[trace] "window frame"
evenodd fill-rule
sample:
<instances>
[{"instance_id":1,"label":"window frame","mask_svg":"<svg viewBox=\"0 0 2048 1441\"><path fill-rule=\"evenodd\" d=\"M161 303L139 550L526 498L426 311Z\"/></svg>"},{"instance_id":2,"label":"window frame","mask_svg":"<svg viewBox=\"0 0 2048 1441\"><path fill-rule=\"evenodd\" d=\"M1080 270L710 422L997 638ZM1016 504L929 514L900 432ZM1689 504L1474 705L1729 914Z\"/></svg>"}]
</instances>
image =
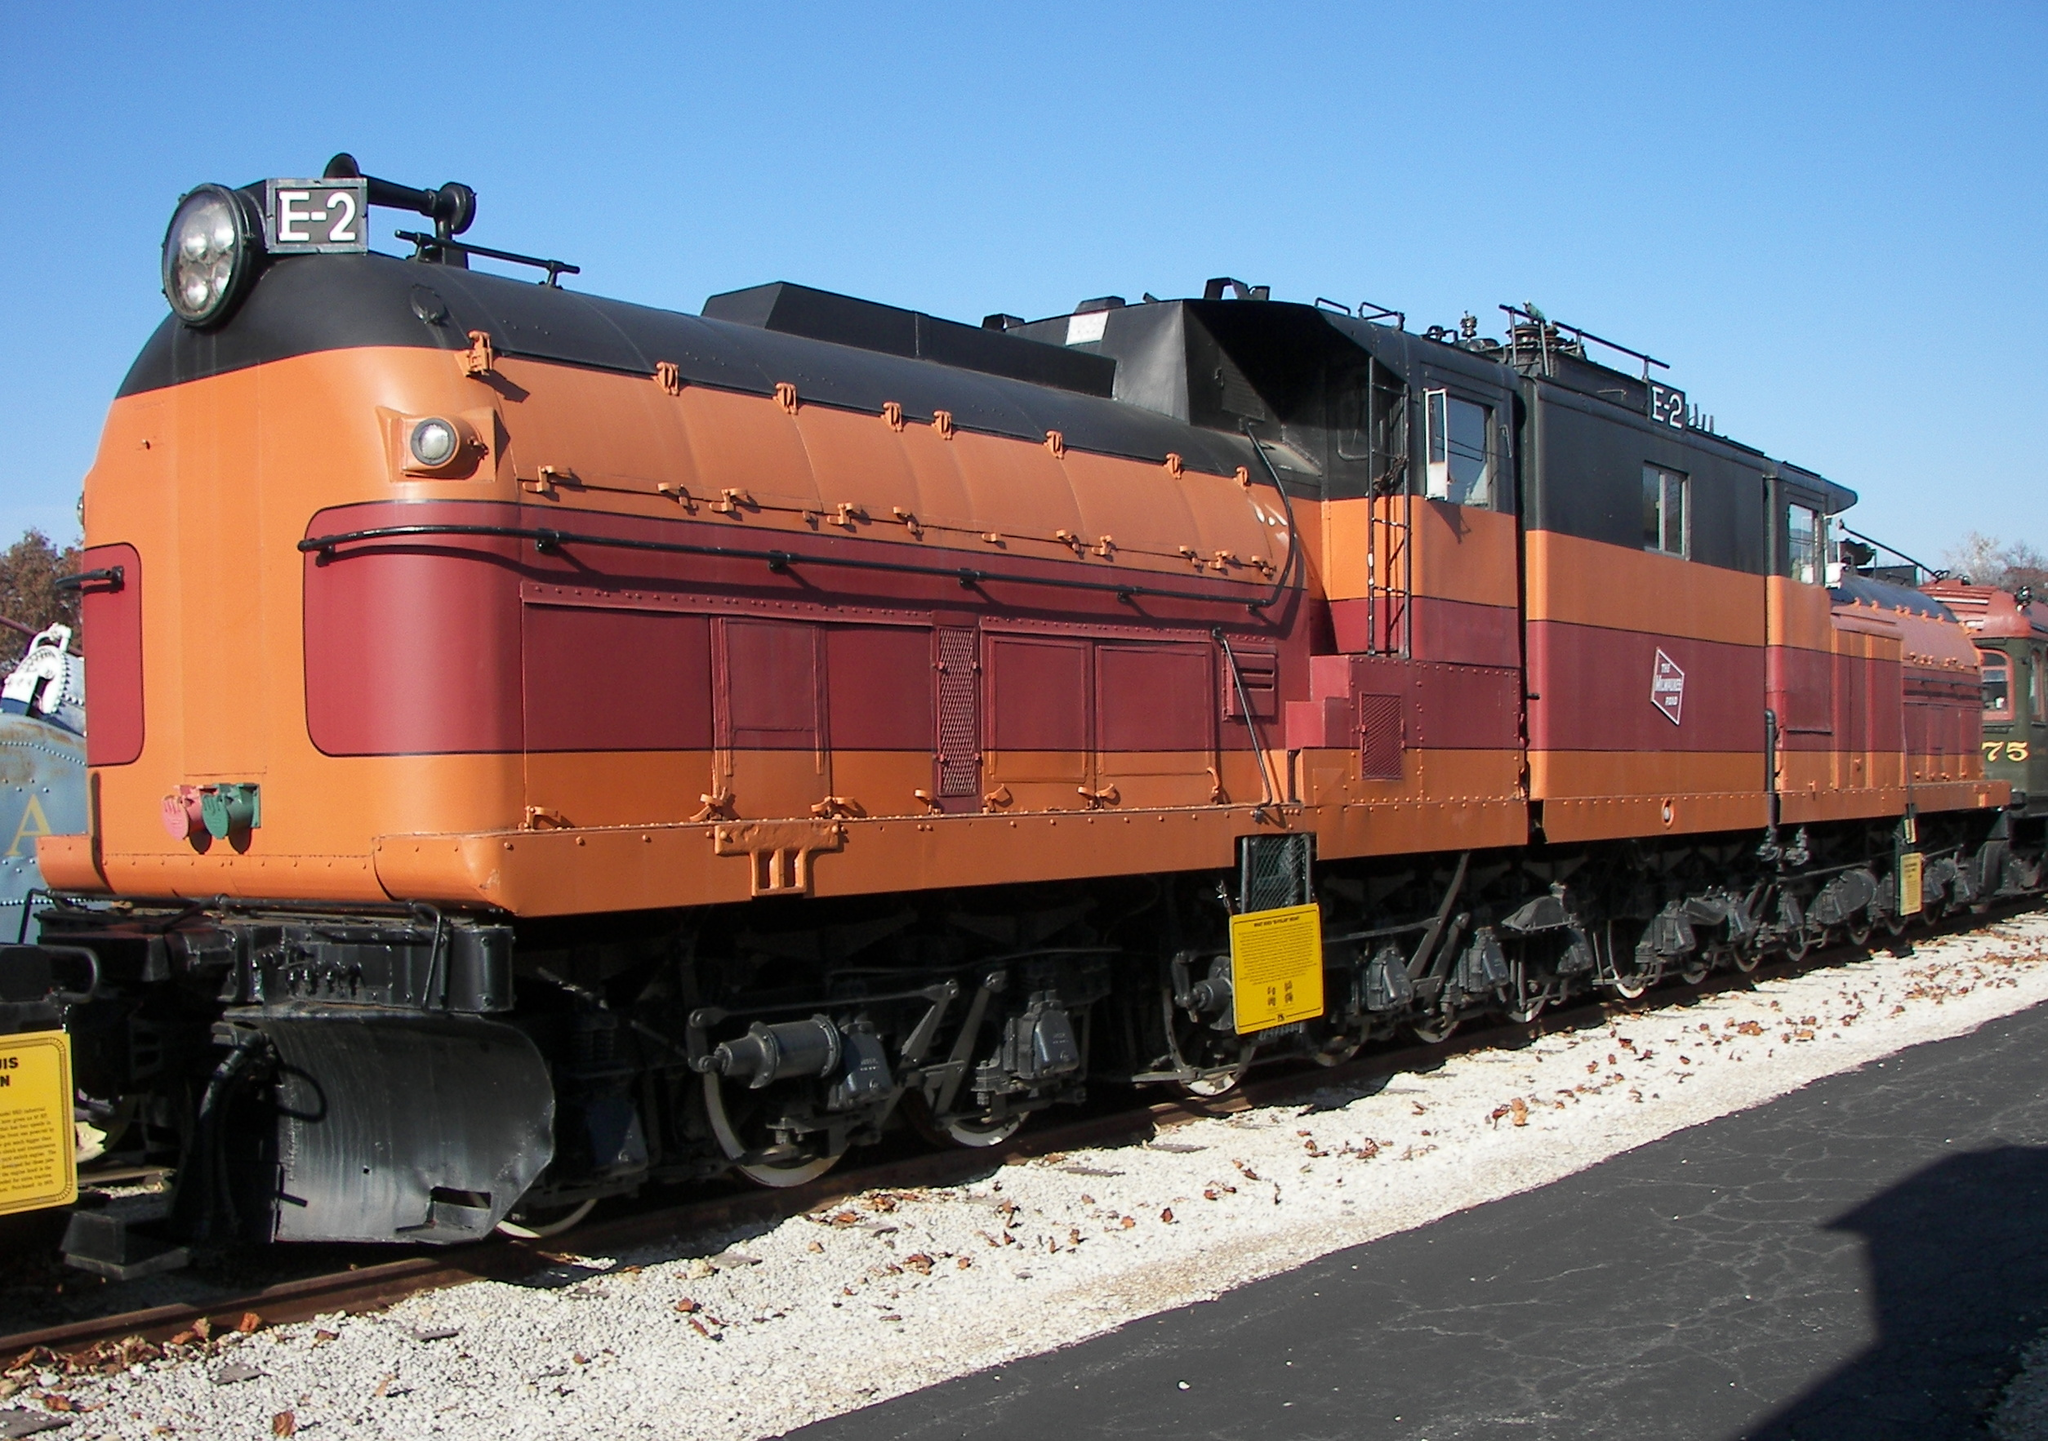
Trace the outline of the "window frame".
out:
<instances>
[{"instance_id":1,"label":"window frame","mask_svg":"<svg viewBox=\"0 0 2048 1441\"><path fill-rule=\"evenodd\" d=\"M1496 442L1495 406L1484 401L1474 400L1445 386L1432 386L1424 389L1424 497L1477 509L1500 511L1500 477L1502 449ZM1478 497L1469 489L1462 497L1452 494L1453 443L1451 433L1452 405L1465 405L1479 412L1483 448L1477 485L1484 490Z\"/></svg>"},{"instance_id":2,"label":"window frame","mask_svg":"<svg viewBox=\"0 0 2048 1441\"><path fill-rule=\"evenodd\" d=\"M1795 500L1788 500L1784 507L1785 550L1784 573L1786 577L1804 584L1823 584L1826 576L1825 561L1827 518L1821 508ZM1794 538L1793 517L1795 512L1811 516L1810 574L1802 576L1800 572L1801 551Z\"/></svg>"},{"instance_id":3,"label":"window frame","mask_svg":"<svg viewBox=\"0 0 2048 1441\"><path fill-rule=\"evenodd\" d=\"M1682 559L1691 559L1692 535L1689 474L1651 462L1644 462L1642 468L1645 529L1643 543L1644 552ZM1678 545L1675 549L1670 545L1671 531L1670 503L1674 488L1678 499ZM1650 496L1653 483L1656 491L1655 509L1657 537L1655 544L1651 541L1647 525L1650 515Z\"/></svg>"},{"instance_id":4,"label":"window frame","mask_svg":"<svg viewBox=\"0 0 2048 1441\"><path fill-rule=\"evenodd\" d=\"M1988 723L2011 724L2016 717L2013 698L2014 659L2001 648L1980 648L1980 707L1983 718ZM2003 691L2004 707L1994 709L1989 703L1989 694L1994 668L1999 674Z\"/></svg>"}]
</instances>

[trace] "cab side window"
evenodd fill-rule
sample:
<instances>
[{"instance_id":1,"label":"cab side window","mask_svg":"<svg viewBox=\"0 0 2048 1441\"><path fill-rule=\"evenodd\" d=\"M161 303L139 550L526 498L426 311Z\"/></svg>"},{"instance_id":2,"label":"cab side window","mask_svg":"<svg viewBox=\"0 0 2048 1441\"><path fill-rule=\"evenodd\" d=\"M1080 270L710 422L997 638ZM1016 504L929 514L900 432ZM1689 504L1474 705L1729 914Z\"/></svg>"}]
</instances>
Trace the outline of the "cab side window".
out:
<instances>
[{"instance_id":1,"label":"cab side window","mask_svg":"<svg viewBox=\"0 0 2048 1441\"><path fill-rule=\"evenodd\" d=\"M2031 663L2029 669L2031 706L2030 711L2032 720L2036 722L2048 722L2048 684L2044 684L2044 665L2048 665L2048 652L2037 646L2031 649Z\"/></svg>"},{"instance_id":2,"label":"cab side window","mask_svg":"<svg viewBox=\"0 0 2048 1441\"><path fill-rule=\"evenodd\" d=\"M1985 722L2008 723L2012 719L2011 666L2007 656L2001 652L1987 650L1979 653L1982 664L1982 708Z\"/></svg>"},{"instance_id":3,"label":"cab side window","mask_svg":"<svg viewBox=\"0 0 2048 1441\"><path fill-rule=\"evenodd\" d=\"M1426 496L1464 506L1495 508L1495 460L1492 442L1493 414L1489 407L1461 399L1444 390L1426 391L1428 437Z\"/></svg>"},{"instance_id":4,"label":"cab side window","mask_svg":"<svg viewBox=\"0 0 2048 1441\"><path fill-rule=\"evenodd\" d=\"M1642 468L1644 550L1682 557L1689 557L1689 480L1683 473L1647 464Z\"/></svg>"},{"instance_id":5,"label":"cab side window","mask_svg":"<svg viewBox=\"0 0 2048 1441\"><path fill-rule=\"evenodd\" d=\"M1785 574L1794 580L1809 584L1819 584L1823 577L1821 556L1822 544L1821 520L1818 510L1793 503L1786 510L1787 566Z\"/></svg>"}]
</instances>

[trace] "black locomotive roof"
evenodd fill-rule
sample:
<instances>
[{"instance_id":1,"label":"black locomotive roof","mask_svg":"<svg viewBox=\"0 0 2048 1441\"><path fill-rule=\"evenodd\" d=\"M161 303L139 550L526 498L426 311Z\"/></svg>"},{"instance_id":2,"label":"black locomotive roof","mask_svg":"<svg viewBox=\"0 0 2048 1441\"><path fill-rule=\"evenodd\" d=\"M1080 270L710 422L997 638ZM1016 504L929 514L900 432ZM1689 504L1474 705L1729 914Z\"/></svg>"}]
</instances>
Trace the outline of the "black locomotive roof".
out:
<instances>
[{"instance_id":1,"label":"black locomotive roof","mask_svg":"<svg viewBox=\"0 0 2048 1441\"><path fill-rule=\"evenodd\" d=\"M1177 453L1189 468L1220 475L1264 468L1241 430L1250 421L1268 443L1321 431L1328 378L1374 361L1406 384L1430 385L1450 376L1504 395L1524 384L1554 384L1619 413L1640 411L1626 377L1584 361L1538 383L1482 351L1312 306L1260 300L1178 300L1121 306L991 330L784 282L716 295L696 317L457 267L370 254L272 258L226 324L201 332L167 317L147 343L120 388L123 397L310 352L373 346L463 351L470 330L486 331L501 354L643 375L670 361L685 383L765 396L787 381L809 402L874 412L893 400L915 421L946 410L962 428L1035 441L1055 430L1076 449L1156 461ZM1265 457L1297 490L1314 491L1317 446L1267 444ZM1776 469L1833 512L1854 504L1855 494L1797 466ZM1771 464L1762 454L1714 433L1688 432L1687 444Z\"/></svg>"},{"instance_id":2,"label":"black locomotive roof","mask_svg":"<svg viewBox=\"0 0 2048 1441\"><path fill-rule=\"evenodd\" d=\"M807 401L873 412L892 400L914 421L948 410L959 427L1037 441L1058 430L1068 447L1156 461L1177 453L1188 468L1226 476L1255 462L1243 438L1176 422L1168 416L1108 399L1100 392L1105 360L958 325L986 342L970 354L957 335L939 331L941 354L899 353L710 316L693 316L458 268L371 254L288 257L269 262L232 318L214 331L198 331L168 317L147 342L118 392L127 396L303 354L369 346L464 350L471 330L487 332L499 353L646 376L662 361L675 363L685 383L766 396L786 381ZM1011 346L1025 358L1013 367L1033 378L989 372ZM1059 386L1064 380L1097 393ZM755 307L773 318L774 305Z\"/></svg>"}]
</instances>

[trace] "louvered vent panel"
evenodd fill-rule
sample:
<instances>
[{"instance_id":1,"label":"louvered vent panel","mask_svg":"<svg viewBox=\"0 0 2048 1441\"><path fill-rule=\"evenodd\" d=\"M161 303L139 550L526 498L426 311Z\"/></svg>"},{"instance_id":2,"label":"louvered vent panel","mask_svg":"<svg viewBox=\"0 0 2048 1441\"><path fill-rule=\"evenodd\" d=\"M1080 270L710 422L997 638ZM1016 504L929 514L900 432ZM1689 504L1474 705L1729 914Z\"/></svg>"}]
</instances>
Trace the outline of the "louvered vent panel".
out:
<instances>
[{"instance_id":1,"label":"louvered vent panel","mask_svg":"<svg viewBox=\"0 0 2048 1441\"><path fill-rule=\"evenodd\" d=\"M1367 779L1401 779L1405 741L1402 699L1398 696L1368 695L1359 698L1361 729L1361 776Z\"/></svg>"}]
</instances>

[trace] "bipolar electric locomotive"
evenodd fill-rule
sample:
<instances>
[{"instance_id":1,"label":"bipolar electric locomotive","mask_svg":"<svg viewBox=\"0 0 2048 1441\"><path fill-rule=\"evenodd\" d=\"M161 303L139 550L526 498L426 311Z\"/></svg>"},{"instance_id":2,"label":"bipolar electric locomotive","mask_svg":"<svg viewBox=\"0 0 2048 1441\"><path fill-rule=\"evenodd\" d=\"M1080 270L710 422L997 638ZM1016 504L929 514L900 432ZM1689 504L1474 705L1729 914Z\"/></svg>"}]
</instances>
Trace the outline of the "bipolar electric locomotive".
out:
<instances>
[{"instance_id":1,"label":"bipolar electric locomotive","mask_svg":"<svg viewBox=\"0 0 2048 1441\"><path fill-rule=\"evenodd\" d=\"M1484 1012L1523 1019L1579 991L1625 995L2035 887L2045 804L2005 731L1989 778L1980 643L1999 650L2006 725L2043 722L2041 623L2015 601L1887 582L1841 529L1850 490L1718 434L1653 359L1515 306L1493 340L1472 321L1418 333L1381 308L1286 303L1231 279L1186 300L1097 298L1047 320L995 315L975 326L784 283L716 295L694 316L581 294L571 266L470 243L475 194L367 178L343 155L320 178L194 189L176 209L161 262L171 310L119 388L86 489L82 600L91 689L85 829L41 840L40 942L0 950L0 1048L44 1058L58 1119L86 1116L109 1153L176 1165L173 1198L148 1228L75 1217L72 1259L120 1274L191 1240L451 1241L570 1224L600 1198L731 1174L794 1185L901 1126L948 1145L999 1144L1034 1112L1107 1085L1223 1088L1264 1058L1338 1059L1403 1031L1432 1040ZM374 206L418 212L406 259L367 249ZM71 1128L50 1125L27 1163L68 1171Z\"/></svg>"}]
</instances>

